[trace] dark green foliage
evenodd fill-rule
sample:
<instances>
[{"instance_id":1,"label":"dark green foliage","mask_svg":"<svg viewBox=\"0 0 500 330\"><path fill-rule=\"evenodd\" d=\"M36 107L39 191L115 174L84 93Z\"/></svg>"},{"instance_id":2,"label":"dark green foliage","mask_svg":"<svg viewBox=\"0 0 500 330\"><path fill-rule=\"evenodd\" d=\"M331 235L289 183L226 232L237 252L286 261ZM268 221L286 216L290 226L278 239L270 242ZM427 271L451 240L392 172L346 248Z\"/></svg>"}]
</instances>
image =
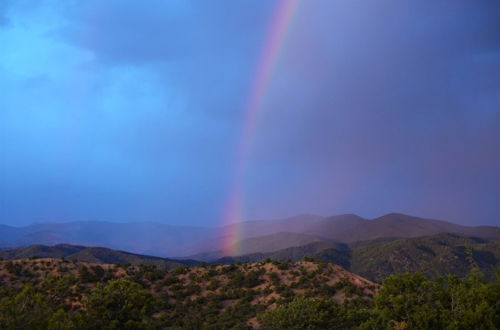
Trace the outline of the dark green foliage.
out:
<instances>
[{"instance_id":1,"label":"dark green foliage","mask_svg":"<svg viewBox=\"0 0 500 330\"><path fill-rule=\"evenodd\" d=\"M180 267L176 268L173 272L173 275L177 275L186 274L188 272L188 268L186 267Z\"/></svg>"},{"instance_id":2,"label":"dark green foliage","mask_svg":"<svg viewBox=\"0 0 500 330\"><path fill-rule=\"evenodd\" d=\"M216 276L217 274L218 276L218 271L216 270L214 266L211 266L206 274L208 279L209 278Z\"/></svg>"},{"instance_id":3,"label":"dark green foliage","mask_svg":"<svg viewBox=\"0 0 500 330\"><path fill-rule=\"evenodd\" d=\"M252 270L246 274L243 285L248 288L252 288L262 283L262 280L260 278L261 274L262 276L262 271Z\"/></svg>"},{"instance_id":4,"label":"dark green foliage","mask_svg":"<svg viewBox=\"0 0 500 330\"><path fill-rule=\"evenodd\" d=\"M52 313L51 306L43 294L36 291L31 285L27 285L18 293L4 295L0 301L0 329L43 329L48 327L48 319Z\"/></svg>"},{"instance_id":5,"label":"dark green foliage","mask_svg":"<svg viewBox=\"0 0 500 330\"><path fill-rule=\"evenodd\" d=\"M103 279L105 272L104 270L101 266L97 265L96 265L91 267L94 275L95 281L99 281Z\"/></svg>"},{"instance_id":6,"label":"dark green foliage","mask_svg":"<svg viewBox=\"0 0 500 330\"><path fill-rule=\"evenodd\" d=\"M329 299L311 298L297 297L289 303L279 306L273 310L264 314L260 317L263 329L272 330L279 330L283 329L298 330L346 329L349 321L344 314L342 307Z\"/></svg>"},{"instance_id":7,"label":"dark green foliage","mask_svg":"<svg viewBox=\"0 0 500 330\"><path fill-rule=\"evenodd\" d=\"M283 270L287 270L289 267L289 263L290 265L291 261L290 259L286 259L288 260L278 263L278 269Z\"/></svg>"},{"instance_id":8,"label":"dark green foliage","mask_svg":"<svg viewBox=\"0 0 500 330\"><path fill-rule=\"evenodd\" d=\"M392 238L386 238L360 242L355 242L348 245L324 241L311 243L301 246L292 247L268 253L256 253L232 258L233 263L238 260L272 262L278 265L278 269L287 269L284 260L291 259L295 261L303 260L307 261L320 260L332 262L352 271L370 280L380 282L391 274L408 271L413 272L421 272L430 278L452 274L464 276L470 271L471 267L479 267L489 281L494 279L493 268L500 263L500 240L490 240L460 236L455 234L443 233L437 235L402 239Z\"/></svg>"},{"instance_id":9,"label":"dark green foliage","mask_svg":"<svg viewBox=\"0 0 500 330\"><path fill-rule=\"evenodd\" d=\"M380 294L374 298L374 306L371 319L361 325L363 329L384 328L433 329L500 329L500 280L490 283L482 283L473 272L467 279L461 279L455 276L451 276L446 279L438 279L434 281L427 280L424 276L418 273L397 275L392 275L384 281Z\"/></svg>"},{"instance_id":10,"label":"dark green foliage","mask_svg":"<svg viewBox=\"0 0 500 330\"><path fill-rule=\"evenodd\" d=\"M155 304L155 300L150 292L146 291L138 284L125 279L111 280L105 285L98 284L88 300L89 313L89 320L92 324L92 328L99 329L136 329L147 328L151 321L151 317Z\"/></svg>"},{"instance_id":11,"label":"dark green foliage","mask_svg":"<svg viewBox=\"0 0 500 330\"><path fill-rule=\"evenodd\" d=\"M189 295L199 294L201 292L201 288L198 284L194 284L192 283L186 286L186 294Z\"/></svg>"},{"instance_id":12,"label":"dark green foliage","mask_svg":"<svg viewBox=\"0 0 500 330\"><path fill-rule=\"evenodd\" d=\"M393 275L385 280L379 294L373 299L373 308L369 300L355 299L339 305L328 299L298 297L290 301L283 300L284 304L260 316L264 329L347 329L352 328L369 329L500 329L500 279L494 282L486 283L481 281L478 271L473 271L467 278L463 279L453 276L443 279L429 280L420 273ZM344 280L337 283L337 289L344 288L358 290L351 283ZM321 290L330 290L325 286Z\"/></svg>"},{"instance_id":13,"label":"dark green foliage","mask_svg":"<svg viewBox=\"0 0 500 330\"><path fill-rule=\"evenodd\" d=\"M270 278L272 284L277 287L279 284L280 286L280 279L277 273L275 272L273 272L269 274L269 278Z\"/></svg>"},{"instance_id":14,"label":"dark green foliage","mask_svg":"<svg viewBox=\"0 0 500 330\"><path fill-rule=\"evenodd\" d=\"M167 276L163 281L163 285L168 286L175 284L180 282L179 278L176 276Z\"/></svg>"},{"instance_id":15,"label":"dark green foliage","mask_svg":"<svg viewBox=\"0 0 500 330\"><path fill-rule=\"evenodd\" d=\"M325 296L334 296L336 292L335 288L326 284L323 284L319 289L321 294Z\"/></svg>"},{"instance_id":16,"label":"dark green foliage","mask_svg":"<svg viewBox=\"0 0 500 330\"><path fill-rule=\"evenodd\" d=\"M207 287L207 289L211 291L215 291L218 287L219 285L219 281L216 279L211 279Z\"/></svg>"},{"instance_id":17,"label":"dark green foliage","mask_svg":"<svg viewBox=\"0 0 500 330\"><path fill-rule=\"evenodd\" d=\"M154 282L164 278L166 274L166 271L162 269L157 268L157 266L153 265L139 265L139 270L137 274L138 277L143 278L150 282Z\"/></svg>"},{"instance_id":18,"label":"dark green foliage","mask_svg":"<svg viewBox=\"0 0 500 330\"><path fill-rule=\"evenodd\" d=\"M239 272L235 272L230 275L230 283L231 287L236 288L242 287L245 279L245 277L242 272L237 271Z\"/></svg>"},{"instance_id":19,"label":"dark green foliage","mask_svg":"<svg viewBox=\"0 0 500 330\"><path fill-rule=\"evenodd\" d=\"M470 272L471 268L479 267L489 280L494 280L493 268L500 262L500 240L488 241L480 239L462 237L454 234L440 234L433 236L393 240L388 242L371 243L367 242L353 247L351 265L350 269L357 274L372 280L381 281L391 274L405 272L421 272L430 278L452 274L463 277Z\"/></svg>"},{"instance_id":20,"label":"dark green foliage","mask_svg":"<svg viewBox=\"0 0 500 330\"><path fill-rule=\"evenodd\" d=\"M478 269L474 268L466 278L451 276L432 280L419 273L408 273L390 276L379 286L371 283L361 286L354 284L354 275L328 263L288 263L288 270L278 270L281 262L274 262L270 265L256 264L231 265L190 269L186 268L168 273L153 266L130 266L117 270L115 266L68 262L55 260L4 261L0 273L0 329L248 329L257 316L263 329L500 329L500 280L484 282ZM364 290L378 290L374 297L365 294ZM68 268L65 272L60 273L60 268Z\"/></svg>"},{"instance_id":21,"label":"dark green foliage","mask_svg":"<svg viewBox=\"0 0 500 330\"><path fill-rule=\"evenodd\" d=\"M22 274L22 267L19 263L10 261L8 261L5 265L6 270L11 274L17 276L21 276Z\"/></svg>"},{"instance_id":22,"label":"dark green foliage","mask_svg":"<svg viewBox=\"0 0 500 330\"><path fill-rule=\"evenodd\" d=\"M96 279L95 278L91 272L90 272L86 266L82 266L79 272L79 280L83 283L87 283L92 282Z\"/></svg>"}]
</instances>

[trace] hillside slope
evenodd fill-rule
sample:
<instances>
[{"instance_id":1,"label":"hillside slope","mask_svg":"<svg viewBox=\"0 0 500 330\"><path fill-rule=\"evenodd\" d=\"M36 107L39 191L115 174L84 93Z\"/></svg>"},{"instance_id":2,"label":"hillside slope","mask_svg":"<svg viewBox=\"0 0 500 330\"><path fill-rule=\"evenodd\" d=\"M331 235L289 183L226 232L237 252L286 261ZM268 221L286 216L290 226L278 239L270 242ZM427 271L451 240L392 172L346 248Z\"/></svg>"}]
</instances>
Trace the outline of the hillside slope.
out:
<instances>
[{"instance_id":1,"label":"hillside slope","mask_svg":"<svg viewBox=\"0 0 500 330\"><path fill-rule=\"evenodd\" d=\"M175 260L151 256L142 255L99 247L91 247L77 246L66 244L59 244L54 246L36 245L11 249L0 250L0 257L7 259L40 258L62 258L100 264L117 264L121 263L135 265L153 265L161 269L172 269L184 266L192 266L198 263L193 260Z\"/></svg>"},{"instance_id":2,"label":"hillside slope","mask_svg":"<svg viewBox=\"0 0 500 330\"><path fill-rule=\"evenodd\" d=\"M258 263L235 265L217 265L190 268L184 267L171 271L160 270L155 267L98 264L49 258L41 259L25 259L9 261L0 261L0 286L11 291L29 292L31 285L44 294L36 297L36 303L46 298L55 306L63 306L67 316L85 314L88 309L98 310L119 320L116 314L121 312L120 305L126 312L123 318L141 320L141 315L154 307L155 313L149 322L159 329L169 328L182 329L239 329L260 328L256 315L274 309L280 304L288 302L297 296L325 298L340 303L352 301L358 305L378 292L379 286L336 265L318 262L274 263ZM134 302L141 309L138 317L130 307ZM95 322L96 318L91 316L78 322ZM93 327L68 326L65 328L99 328L98 324ZM37 305L37 312L45 306ZM144 328L130 325L126 328ZM124 304L122 296L128 297Z\"/></svg>"},{"instance_id":3,"label":"hillside slope","mask_svg":"<svg viewBox=\"0 0 500 330\"><path fill-rule=\"evenodd\" d=\"M367 220L352 214L339 215L327 218L313 215L305 215L275 220L248 221L223 227L206 228L168 225L148 222L122 223L96 222L78 222L43 224L35 224L23 227L13 227L0 225L0 247L13 247L37 244L51 245L63 243L75 245L96 246L164 257L187 257L204 254L215 258L220 257L225 242L232 238L232 233L239 232L241 240L231 249L239 255L251 253L265 253L316 241L333 241L346 243L395 237L408 238L447 233L490 239L500 238L500 228L489 226L467 227L444 221L425 219L396 213L392 213L372 220ZM239 252L238 247L242 248Z\"/></svg>"},{"instance_id":4,"label":"hillside slope","mask_svg":"<svg viewBox=\"0 0 500 330\"><path fill-rule=\"evenodd\" d=\"M212 262L217 263L253 262L258 262L266 259L275 260L286 260L299 261L309 256L319 260L323 260L333 262L343 267L348 268L350 267L351 259L351 252L348 246L344 244L327 241L320 241L318 242L314 242L301 246L295 246L280 250L267 253L254 253L240 256L220 258Z\"/></svg>"},{"instance_id":5,"label":"hillside slope","mask_svg":"<svg viewBox=\"0 0 500 330\"><path fill-rule=\"evenodd\" d=\"M494 277L494 269L500 262L500 240L488 241L476 238L469 238L451 234L440 234L432 236L402 239L357 247L353 249L350 270L374 280L380 281L392 273L420 271L430 277L452 274L459 276L464 276L468 274L473 266L477 266L490 279Z\"/></svg>"},{"instance_id":6,"label":"hillside slope","mask_svg":"<svg viewBox=\"0 0 500 330\"><path fill-rule=\"evenodd\" d=\"M233 251L234 255L244 255L256 253L265 253L277 251L291 247L300 246L315 242L322 242L323 240L317 237L298 233L283 232L273 234L255 237L246 238L238 242L229 248L230 251ZM224 250L219 250L211 252L190 256L191 259L201 260L210 262L225 256Z\"/></svg>"},{"instance_id":7,"label":"hillside slope","mask_svg":"<svg viewBox=\"0 0 500 330\"><path fill-rule=\"evenodd\" d=\"M339 264L355 273L374 281L379 281L394 273L419 271L431 278L438 276L452 274L459 276L464 276L469 273L472 266L477 266L491 280L494 276L494 267L500 264L500 240L489 241L477 238L470 238L452 234L439 234L435 235L413 238L376 240L359 242L349 245L326 242L315 242L302 246L289 248L269 253L258 253L235 257L220 258L217 262L233 262L260 261L269 258L273 260L300 260L308 255L315 259L330 261Z\"/></svg>"},{"instance_id":8,"label":"hillside slope","mask_svg":"<svg viewBox=\"0 0 500 330\"><path fill-rule=\"evenodd\" d=\"M16 227L0 225L0 247L16 247L36 244L51 245L64 243L65 244L89 246L100 246L143 254L159 256L171 256L195 254L200 251L196 249L192 250L192 246L203 240L212 240L219 236L219 229L213 228L178 226L149 222L116 223L97 221L81 221L79 222L55 223L37 223L22 227Z\"/></svg>"}]
</instances>

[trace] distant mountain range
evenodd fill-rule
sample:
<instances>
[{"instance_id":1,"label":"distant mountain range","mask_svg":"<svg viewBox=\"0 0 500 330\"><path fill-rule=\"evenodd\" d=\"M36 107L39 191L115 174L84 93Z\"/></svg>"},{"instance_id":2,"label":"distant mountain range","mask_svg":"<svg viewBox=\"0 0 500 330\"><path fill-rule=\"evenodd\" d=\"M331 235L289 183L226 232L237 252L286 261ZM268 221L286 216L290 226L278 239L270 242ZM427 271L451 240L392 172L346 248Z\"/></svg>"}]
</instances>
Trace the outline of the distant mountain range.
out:
<instances>
[{"instance_id":1,"label":"distant mountain range","mask_svg":"<svg viewBox=\"0 0 500 330\"><path fill-rule=\"evenodd\" d=\"M0 225L0 247L14 247L38 244L51 245L63 243L75 245L90 246L100 246L138 253L165 257L170 256L194 254L200 251L192 247L205 240L217 238L221 229L213 228L178 226L149 222L119 223L92 221L86 222L48 223L38 223L22 227Z\"/></svg>"},{"instance_id":2,"label":"distant mountain range","mask_svg":"<svg viewBox=\"0 0 500 330\"><path fill-rule=\"evenodd\" d=\"M66 244L59 244L54 246L38 245L34 245L10 249L0 250L0 257L6 259L45 258L62 258L70 260L76 260L90 263L105 264L117 264L144 265L153 265L161 269L169 270L177 268L181 266L196 266L199 262L192 260L176 260L150 256L142 255L99 247L91 247L77 246Z\"/></svg>"},{"instance_id":3,"label":"distant mountain range","mask_svg":"<svg viewBox=\"0 0 500 330\"><path fill-rule=\"evenodd\" d=\"M396 213L392 213L372 220L366 220L358 216L349 214L323 218L315 216L302 216L279 220L269 221L251 221L240 224L239 231L253 237L245 238L235 244L230 251L237 251L235 256L241 256L253 253L266 253L299 246L318 241L351 244L357 242L403 238L419 237L447 233L490 240L500 238L500 228L489 226L466 227L443 221L420 218ZM225 253L222 249L189 256L193 258L209 261L223 257Z\"/></svg>"},{"instance_id":4,"label":"distant mountain range","mask_svg":"<svg viewBox=\"0 0 500 330\"><path fill-rule=\"evenodd\" d=\"M166 257L184 257L212 261L225 256L221 244L228 239L227 234L237 231L242 233L241 239L231 250L236 252L233 257L256 253L269 253L309 244L352 244L363 241L385 240L395 238L412 238L447 233L490 240L500 238L500 228L491 226L466 227L443 221L419 218L402 214L393 213L369 220L350 214L327 217L312 215L302 215L285 219L273 220L249 221L218 228L212 228L177 226L148 222L124 223L96 222L79 222L34 224L23 227L0 225L0 247L16 247L37 244L51 245L64 243L85 246L99 246L142 254Z\"/></svg>"}]
</instances>

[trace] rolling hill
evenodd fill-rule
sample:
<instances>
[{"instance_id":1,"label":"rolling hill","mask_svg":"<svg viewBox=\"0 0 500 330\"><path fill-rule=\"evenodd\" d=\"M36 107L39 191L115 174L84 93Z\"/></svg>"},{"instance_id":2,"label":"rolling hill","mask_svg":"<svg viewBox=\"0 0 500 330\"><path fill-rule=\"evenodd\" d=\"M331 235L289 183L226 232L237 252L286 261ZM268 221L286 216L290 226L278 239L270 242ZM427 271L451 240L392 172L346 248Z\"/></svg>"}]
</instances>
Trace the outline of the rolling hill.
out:
<instances>
[{"instance_id":1,"label":"rolling hill","mask_svg":"<svg viewBox=\"0 0 500 330\"><path fill-rule=\"evenodd\" d=\"M300 260L307 256L317 259L330 261L338 264L362 276L374 281L380 281L394 273L419 271L429 277L433 277L451 274L462 276L468 274L472 266L477 266L491 280L494 276L494 268L500 264L500 240L488 240L476 238L470 238L448 233L422 237L397 239L383 239L359 242L349 245L330 242L315 242L302 246L288 248L268 253L257 253L240 256L219 258L216 262L226 263L237 262L254 262L264 260L268 258L274 260Z\"/></svg>"},{"instance_id":2,"label":"rolling hill","mask_svg":"<svg viewBox=\"0 0 500 330\"><path fill-rule=\"evenodd\" d=\"M176 226L150 222L117 223L94 221L84 221L80 222L54 223L37 223L22 227L0 225L0 247L16 247L36 244L51 245L64 243L68 244L88 246L100 246L137 253L164 257L169 256L186 255L198 253L198 248L193 250L193 246L204 240L211 240L217 238L220 231L216 228Z\"/></svg>"},{"instance_id":3,"label":"rolling hill","mask_svg":"<svg viewBox=\"0 0 500 330\"><path fill-rule=\"evenodd\" d=\"M99 247L91 247L77 246L65 244L59 244L54 246L38 245L34 245L11 249L5 249L0 251L0 257L6 259L43 258L64 258L70 260L75 260L99 264L120 264L143 265L153 265L161 269L174 269L183 266L193 266L199 263L193 260L176 260L150 256L142 255Z\"/></svg>"},{"instance_id":4,"label":"rolling hill","mask_svg":"<svg viewBox=\"0 0 500 330\"><path fill-rule=\"evenodd\" d=\"M238 262L261 262L267 259L300 261L307 257L332 262L373 281L381 281L392 273L413 272L419 271L431 278L451 274L459 276L466 276L473 266L477 266L489 280L494 277L494 268L500 264L500 240L488 240L445 233L414 238L388 238L357 242L349 244L318 240L302 245L289 247L275 251L251 253L232 257L222 257L212 260L212 264L230 264ZM189 259L171 259L137 254L100 247L89 247L60 244L55 246L35 245L11 249L0 250L0 257L7 259L17 259L38 257L43 258L64 258L70 260L77 260L94 263L109 264L128 263L134 265L154 265L162 269L172 269L182 266L193 266L200 262ZM293 239L288 242L299 242L308 236L285 235ZM282 233L276 236L271 234L269 238L280 237L286 233ZM247 240L251 243L261 238ZM269 249L275 248L269 245Z\"/></svg>"},{"instance_id":5,"label":"rolling hill","mask_svg":"<svg viewBox=\"0 0 500 330\"><path fill-rule=\"evenodd\" d=\"M23 227L0 226L0 247L16 247L37 244L52 245L62 243L87 246L100 246L137 253L165 257L189 257L196 256L208 260L220 259L223 245L236 230L241 234L241 239L233 248L237 255L252 253L267 253L291 247L319 241L331 241L341 243L352 244L356 242L390 238L409 238L433 235L441 233L449 233L471 237L490 239L500 238L500 228L491 226L467 227L444 221L420 218L396 213L392 213L371 220L367 220L352 214L324 217L312 215L302 215L285 219L271 220L248 221L221 227L205 228L199 227L177 226L148 222L122 223L98 222L77 222L42 224L34 224Z\"/></svg>"},{"instance_id":6,"label":"rolling hill","mask_svg":"<svg viewBox=\"0 0 500 330\"><path fill-rule=\"evenodd\" d=\"M280 246L285 249L300 246L299 239L308 240L312 243L317 242L335 242L353 245L363 242L381 242L398 238L412 238L447 233L490 240L495 239L500 239L500 228L491 226L481 226L471 227L458 225L450 222L422 218L395 213L391 213L371 220L367 220L352 214L347 214L324 218L309 215L278 220L256 221L241 222L239 231L243 233L244 238L235 244L231 251L237 251L234 255L225 257L233 257L256 253L268 253L278 251ZM205 245L203 253L190 256L192 258L212 261L223 254L221 250L209 250L211 245ZM222 231L229 232L235 228L231 227ZM303 236L293 236L294 232ZM271 247L276 247L272 252Z\"/></svg>"},{"instance_id":7,"label":"rolling hill","mask_svg":"<svg viewBox=\"0 0 500 330\"><path fill-rule=\"evenodd\" d=\"M392 213L370 220L366 220L353 215L337 216L323 219L309 226L303 233L316 236L331 239L340 242L349 243L366 240L371 240L388 237L416 237L432 235L440 233L449 233L473 237L477 237L489 239L500 238L500 228L489 226L481 226L471 227L458 225L453 223L439 220L427 219L396 213Z\"/></svg>"},{"instance_id":8,"label":"rolling hill","mask_svg":"<svg viewBox=\"0 0 500 330\"><path fill-rule=\"evenodd\" d=\"M500 265L500 240L489 241L477 238L469 238L453 234L440 234L426 237L400 239L392 241L360 246L352 250L352 260L350 269L356 273L375 280L380 281L392 273L409 272L421 272L431 277L453 274L459 276L466 276L470 271L472 266L477 266L491 280L494 276L494 267Z\"/></svg>"},{"instance_id":9,"label":"rolling hill","mask_svg":"<svg viewBox=\"0 0 500 330\"><path fill-rule=\"evenodd\" d=\"M283 232L244 239L229 248L230 251L235 251L236 255L243 255L255 253L266 253L280 250L296 246L302 246L310 243L323 241L323 240L314 236L297 233ZM223 250L216 251L189 256L192 259L207 261L212 261L226 256Z\"/></svg>"},{"instance_id":10,"label":"rolling hill","mask_svg":"<svg viewBox=\"0 0 500 330\"><path fill-rule=\"evenodd\" d=\"M7 329L47 329L40 325L55 311L60 310L55 328L76 329L260 329L258 316L298 297L307 297L311 299L326 299L337 306L357 308L366 305L379 290L379 285L350 272L337 265L319 262L269 262L234 265L217 265L194 267L182 267L172 271L161 270L155 267L123 265L99 264L55 258L0 260L0 325ZM101 312L111 318L110 326L103 326L96 314ZM145 313L148 319L147 327L142 323ZM18 326L26 324L28 319L33 320L30 326ZM12 294L15 299L7 300L6 294Z\"/></svg>"}]
</instances>

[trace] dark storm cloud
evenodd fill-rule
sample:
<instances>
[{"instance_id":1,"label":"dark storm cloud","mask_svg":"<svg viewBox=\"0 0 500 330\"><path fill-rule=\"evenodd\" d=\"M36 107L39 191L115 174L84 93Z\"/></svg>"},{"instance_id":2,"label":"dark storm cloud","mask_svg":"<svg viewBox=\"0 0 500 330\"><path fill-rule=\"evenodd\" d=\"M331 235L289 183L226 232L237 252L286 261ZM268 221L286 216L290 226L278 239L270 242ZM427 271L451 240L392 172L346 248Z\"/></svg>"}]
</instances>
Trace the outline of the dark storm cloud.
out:
<instances>
[{"instance_id":1,"label":"dark storm cloud","mask_svg":"<svg viewBox=\"0 0 500 330\"><path fill-rule=\"evenodd\" d=\"M0 28L2 28L4 26L8 25L9 22L7 18L7 11L9 3L7 0L5 1L0 2Z\"/></svg>"},{"instance_id":2,"label":"dark storm cloud","mask_svg":"<svg viewBox=\"0 0 500 330\"><path fill-rule=\"evenodd\" d=\"M150 1L147 5L132 1L125 2L121 1L86 1L67 9L68 14L75 24L70 29L65 31L69 40L96 53L100 58L114 62L125 62L136 63L154 61L166 62L177 59L194 56L220 54L238 48L249 51L255 51L255 47L265 27L265 22L272 8L272 2L258 6L249 1L234 2L228 3L224 1L203 2L181 1Z\"/></svg>"},{"instance_id":3,"label":"dark storm cloud","mask_svg":"<svg viewBox=\"0 0 500 330\"><path fill-rule=\"evenodd\" d=\"M237 120L251 81L253 73L276 3L276 1L263 2L258 5L253 1L228 2L219 0L210 2L190 1L151 1L146 5L136 1L91 1L79 2L78 5L66 8L66 13L72 23L69 28L65 26L58 32L66 41L91 51L103 65L133 65L138 66L151 65L165 77L169 79L168 84L178 86L188 93L194 110L209 112L214 115Z\"/></svg>"},{"instance_id":4,"label":"dark storm cloud","mask_svg":"<svg viewBox=\"0 0 500 330\"><path fill-rule=\"evenodd\" d=\"M275 143L261 143L262 160L282 153L281 163L294 163L305 168L301 173L310 173L309 177L297 181L297 189L301 184L318 193L309 195L318 209L332 207L332 213L360 208L371 214L382 213L395 205L401 211L468 222L477 217L498 222L499 208L492 200L500 198L500 158L494 150L500 150L500 101L499 2L485 2L394 2L386 6L373 2L329 3L330 8L311 5L298 22L282 66L275 80L276 97L271 97L262 131L271 133L261 141L275 138ZM288 94L288 90L303 90L297 94ZM289 127L280 125L285 121L292 123Z\"/></svg>"},{"instance_id":5,"label":"dark storm cloud","mask_svg":"<svg viewBox=\"0 0 500 330\"><path fill-rule=\"evenodd\" d=\"M63 2L46 0L25 4L0 2L0 29L0 41L6 50L0 57L0 113L0 129L2 222L23 223L45 220L149 220L208 225L219 225L227 201L236 150L241 134L243 114L277 2L267 1L85 1ZM372 217L395 211L468 223L498 224L500 188L500 1L302 1L287 33L266 92L266 102L260 114L245 178L245 217L268 218L311 212L325 215L346 212Z\"/></svg>"}]
</instances>

